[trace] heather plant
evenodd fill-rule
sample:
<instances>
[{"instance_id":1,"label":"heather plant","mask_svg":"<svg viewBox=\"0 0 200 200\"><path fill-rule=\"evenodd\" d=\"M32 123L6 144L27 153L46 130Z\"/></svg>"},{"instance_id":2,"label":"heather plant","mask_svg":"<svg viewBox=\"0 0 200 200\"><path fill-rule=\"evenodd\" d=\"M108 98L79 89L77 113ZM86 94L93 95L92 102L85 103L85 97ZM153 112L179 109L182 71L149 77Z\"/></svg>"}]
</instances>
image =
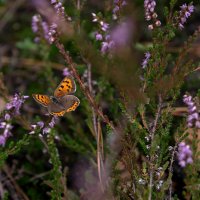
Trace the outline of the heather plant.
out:
<instances>
[{"instance_id":1,"label":"heather plant","mask_svg":"<svg viewBox=\"0 0 200 200\"><path fill-rule=\"evenodd\" d=\"M0 199L62 199L75 200L146 199L151 200L158 199L200 199L199 189L200 179L199 175L200 161L199 129L200 125L199 111L200 103L199 99L198 82L193 82L195 75L199 77L199 56L197 46L200 34L197 17L199 9L199 2L184 2L176 0L164 1L145 0L132 2L123 0L95 1L54 0L32 1L28 3L22 0L18 0L15 4L8 1L0 1L3 16L0 22L0 37L5 36L5 41L1 41L0 52L1 59L0 90L1 111L0 120ZM56 87L64 77L74 79L76 86L76 95L80 100L75 109L72 105L65 113L65 105L54 91ZM47 95L55 93L50 97L42 96L49 100L45 103L40 102L44 107L37 104L34 100L37 94ZM51 102L51 106L60 105L64 111L60 117L48 107ZM194 83L193 87L189 87L190 82ZM57 89L63 89L62 84Z\"/></svg>"}]
</instances>

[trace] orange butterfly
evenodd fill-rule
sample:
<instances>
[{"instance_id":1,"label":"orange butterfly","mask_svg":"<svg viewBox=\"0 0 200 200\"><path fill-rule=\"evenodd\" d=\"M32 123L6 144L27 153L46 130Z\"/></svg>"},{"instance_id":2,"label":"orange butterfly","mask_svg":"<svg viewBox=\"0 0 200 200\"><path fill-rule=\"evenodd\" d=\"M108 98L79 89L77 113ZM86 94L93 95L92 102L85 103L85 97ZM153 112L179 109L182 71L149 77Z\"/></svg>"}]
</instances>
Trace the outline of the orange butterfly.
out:
<instances>
[{"instance_id":1,"label":"orange butterfly","mask_svg":"<svg viewBox=\"0 0 200 200\"><path fill-rule=\"evenodd\" d=\"M47 107L48 111L51 115L59 116L63 116L66 112L74 111L79 106L80 102L80 101L76 96L72 95L76 90L76 86L74 81L72 77L70 76L66 76L61 82L54 92L54 96L51 96L39 94L32 94L33 98L40 104L45 107Z\"/></svg>"}]
</instances>

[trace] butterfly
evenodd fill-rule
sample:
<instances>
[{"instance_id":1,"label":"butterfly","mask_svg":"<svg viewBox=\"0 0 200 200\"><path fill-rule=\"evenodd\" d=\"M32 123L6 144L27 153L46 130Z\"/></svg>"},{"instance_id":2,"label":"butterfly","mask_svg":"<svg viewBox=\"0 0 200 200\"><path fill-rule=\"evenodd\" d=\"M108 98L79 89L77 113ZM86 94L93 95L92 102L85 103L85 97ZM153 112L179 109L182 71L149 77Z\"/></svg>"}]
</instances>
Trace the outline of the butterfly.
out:
<instances>
[{"instance_id":1,"label":"butterfly","mask_svg":"<svg viewBox=\"0 0 200 200\"><path fill-rule=\"evenodd\" d=\"M66 76L61 82L58 86L54 92L54 96L50 96L41 94L32 94L32 95L36 102L37 102L42 105L42 106L47 107L48 111L51 115L58 116L63 116L66 112L75 111L78 106L79 106L80 102L80 101L76 96L72 95L76 90L76 85L74 79L70 76Z\"/></svg>"}]
</instances>

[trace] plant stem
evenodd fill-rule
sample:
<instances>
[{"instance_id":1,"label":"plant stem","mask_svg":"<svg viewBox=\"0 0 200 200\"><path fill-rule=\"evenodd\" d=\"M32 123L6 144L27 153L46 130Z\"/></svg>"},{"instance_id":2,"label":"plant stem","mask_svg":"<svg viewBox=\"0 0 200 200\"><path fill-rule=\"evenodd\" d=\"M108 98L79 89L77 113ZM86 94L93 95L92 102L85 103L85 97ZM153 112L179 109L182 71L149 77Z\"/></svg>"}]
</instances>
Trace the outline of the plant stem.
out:
<instances>
[{"instance_id":1,"label":"plant stem","mask_svg":"<svg viewBox=\"0 0 200 200\"><path fill-rule=\"evenodd\" d=\"M177 143L176 143L173 150L171 160L170 162L169 173L173 174L171 173L173 173L173 169L172 165L173 167L174 158L177 147ZM170 178L169 191L169 200L172 200L172 177Z\"/></svg>"},{"instance_id":2,"label":"plant stem","mask_svg":"<svg viewBox=\"0 0 200 200\"><path fill-rule=\"evenodd\" d=\"M151 149L152 147L153 142L156 129L160 115L161 111L162 103L162 99L160 94L159 96L159 102L156 115L154 122L154 123L151 133ZM152 194L153 182L154 168L153 170L154 155L153 156L151 151L150 156L150 167L149 178L150 176L149 181L149 193L148 200L151 200L152 198Z\"/></svg>"},{"instance_id":3,"label":"plant stem","mask_svg":"<svg viewBox=\"0 0 200 200\"><path fill-rule=\"evenodd\" d=\"M58 48L60 53L61 53L69 67L73 73L74 76L78 82L80 86L80 87L84 93L90 104L94 109L97 115L99 115L105 123L109 125L114 131L115 129L115 128L113 124L110 121L107 116L105 116L101 110L99 108L91 94L89 90L87 89L79 76L79 75L76 69L71 57L70 57L69 53L65 51L64 45L62 44L57 40L55 42L56 47Z\"/></svg>"}]
</instances>

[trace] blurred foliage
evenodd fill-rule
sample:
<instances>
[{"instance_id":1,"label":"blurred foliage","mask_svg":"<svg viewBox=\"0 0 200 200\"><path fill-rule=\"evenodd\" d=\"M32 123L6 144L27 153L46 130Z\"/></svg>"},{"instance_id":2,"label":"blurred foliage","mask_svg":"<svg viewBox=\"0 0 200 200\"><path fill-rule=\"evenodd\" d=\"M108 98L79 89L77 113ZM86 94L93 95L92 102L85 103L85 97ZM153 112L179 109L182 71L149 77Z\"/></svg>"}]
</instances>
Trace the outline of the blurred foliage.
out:
<instances>
[{"instance_id":1,"label":"blurred foliage","mask_svg":"<svg viewBox=\"0 0 200 200\"><path fill-rule=\"evenodd\" d=\"M117 133L97 116L95 116L101 128L103 139L104 158L103 158L105 174L112 185L107 185L101 190L102 185L99 181L97 156L99 152L97 147L99 143L95 134L93 121L95 113L88 101L77 81L77 90L75 94L81 101L80 105L75 112L68 113L60 119L50 134L40 137L41 131L37 132L33 135L28 134L31 130L30 125L43 120L47 125L51 118L45 115L48 111L36 103L31 97L32 93L51 94L63 78L63 69L68 66L55 45L49 45L43 40L39 43L34 42L35 36L31 29L31 19L39 10L34 1L15 0L0 0L0 70L3 75L1 81L5 84L8 99L16 93L30 96L23 106L20 116L12 120L12 135L6 143L5 147L1 147L0 158L1 173L0 180L4 193L0 196L4 199L14 199L16 194L21 199L25 199L22 193L26 194L29 199L68 199L72 200L85 199L147 199L150 191L148 187L149 173L153 166L155 171L162 166L160 177L154 177L154 185L151 199L163 199L168 192L172 179L175 184L183 184L180 190L174 187L173 194L173 199L182 199L188 196L192 199L200 199L199 191L193 188L193 184L199 184L199 156L196 156L195 165L188 166L184 172L175 162L173 168L176 173L172 175L170 170L171 154L168 150L169 146L174 146L183 139L181 134L176 142L176 132L183 134L186 121L175 117L166 109L182 105L181 95L188 91L195 94L199 87L199 71L189 73L199 65L199 58L198 39L189 54L185 55L178 69L178 73L172 75L172 69L189 35L193 34L199 24L199 1L193 1L196 10L183 32L175 30L170 24L166 24L166 17L163 12L165 6L169 7L169 1L157 1L157 13L164 26L152 33L147 28L147 23L144 19L143 0L129 1L121 17L128 16L134 21L134 32L129 51L121 52L113 57L103 56L99 51L100 45L94 38L94 32L98 28L92 21L92 12L99 13L112 27L117 23L112 18L113 1L83 1L67 0L63 1L66 12L72 19L72 23L75 28L75 34L71 37L66 33L61 35L61 40L70 55L83 82L88 87L88 61L91 65L92 83L94 98L98 106L116 127ZM142 115L146 114L148 127L152 129L155 117L158 113L158 94L162 94L163 100L163 110L158 123L155 136L150 148L145 138L149 137L149 133L143 122ZM150 51L152 56L147 71L141 71L141 62L146 51ZM179 0L175 5L175 10L179 9L180 5L191 2ZM198 152L198 142L194 139L192 145L194 152ZM162 188L157 190L155 186L159 184L159 180L166 180ZM141 88L141 74L146 82L144 92ZM2 93L0 97L4 104L8 101ZM182 175L179 180L173 180L180 171ZM155 155L156 159L147 160ZM162 43L167 40L168 46ZM8 174L6 167L11 169ZM1 116L5 107L3 105ZM80 2L82 7L77 7ZM186 71L189 75L185 78ZM144 183L139 183L140 178ZM29 124L24 124L26 120Z\"/></svg>"}]
</instances>

